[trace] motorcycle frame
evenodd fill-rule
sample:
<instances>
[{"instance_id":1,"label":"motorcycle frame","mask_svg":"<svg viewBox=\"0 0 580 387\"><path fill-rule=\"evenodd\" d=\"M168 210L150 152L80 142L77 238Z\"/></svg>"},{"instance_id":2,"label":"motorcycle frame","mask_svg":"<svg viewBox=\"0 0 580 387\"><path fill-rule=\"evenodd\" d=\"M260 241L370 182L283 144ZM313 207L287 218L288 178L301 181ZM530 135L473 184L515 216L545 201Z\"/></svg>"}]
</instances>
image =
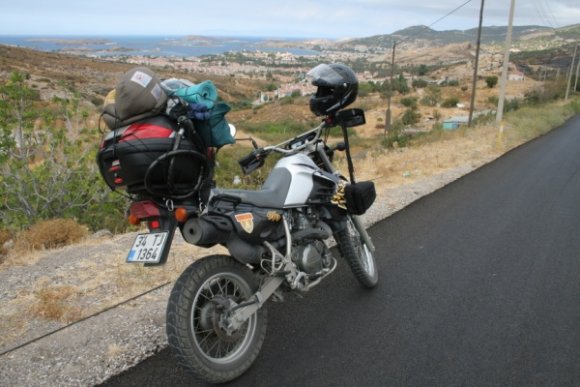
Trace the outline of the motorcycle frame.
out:
<instances>
[{"instance_id":1,"label":"motorcycle frame","mask_svg":"<svg viewBox=\"0 0 580 387\"><path fill-rule=\"evenodd\" d=\"M231 305L230 313L224 322L226 329L238 330L253 314L257 312L285 281L289 283L292 289L296 288L299 274L291 261L291 248L292 244L290 232L286 218L284 216L284 224L286 236L286 255L283 255L268 242L264 242L265 246L269 248L273 256L273 262L277 256L283 263L282 271L287 272L286 277L271 275L265 279L260 287L252 296L249 301L239 305ZM328 172L339 175L339 173L333 165L324 147L324 142L320 137L323 130L329 128L328 123L324 121L321 125L289 140L273 146L262 148L268 153L272 151L281 153L287 156L301 152L311 153L315 151ZM361 218L356 215L350 215L355 227L364 242L371 252L375 252L375 247L362 222ZM304 144L290 150L286 149L287 146L300 139L307 139L311 134L315 134L311 140L305 140ZM336 267L336 260L333 267L319 279L302 291L308 290L319 283L321 279L333 272ZM345 141L347 136L347 125L341 124ZM354 173L351 160L349 166L349 172L353 181ZM351 159L347 144L347 158Z\"/></svg>"}]
</instances>

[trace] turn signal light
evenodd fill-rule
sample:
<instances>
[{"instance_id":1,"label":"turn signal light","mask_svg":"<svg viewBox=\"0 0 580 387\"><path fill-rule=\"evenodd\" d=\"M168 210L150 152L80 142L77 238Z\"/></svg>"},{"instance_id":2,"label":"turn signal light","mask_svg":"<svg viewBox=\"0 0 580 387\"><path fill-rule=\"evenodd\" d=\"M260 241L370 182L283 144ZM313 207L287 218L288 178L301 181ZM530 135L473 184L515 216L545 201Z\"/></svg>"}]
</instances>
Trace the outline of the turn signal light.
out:
<instances>
[{"instance_id":1,"label":"turn signal light","mask_svg":"<svg viewBox=\"0 0 580 387\"><path fill-rule=\"evenodd\" d=\"M175 210L174 215L176 220L181 223L182 223L186 222L188 218L188 214L186 209L181 207L180 207L176 209Z\"/></svg>"},{"instance_id":2,"label":"turn signal light","mask_svg":"<svg viewBox=\"0 0 580 387\"><path fill-rule=\"evenodd\" d=\"M132 214L131 213L128 217L128 222L132 225L136 225L140 224L140 219L136 216Z\"/></svg>"}]
</instances>

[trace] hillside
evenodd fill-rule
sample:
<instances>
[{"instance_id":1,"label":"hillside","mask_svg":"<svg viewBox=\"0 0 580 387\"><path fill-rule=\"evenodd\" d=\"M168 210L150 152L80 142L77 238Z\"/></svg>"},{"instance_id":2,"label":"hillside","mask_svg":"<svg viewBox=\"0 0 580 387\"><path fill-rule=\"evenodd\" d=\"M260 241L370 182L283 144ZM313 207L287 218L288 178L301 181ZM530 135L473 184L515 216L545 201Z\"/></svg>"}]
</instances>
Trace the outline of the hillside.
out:
<instances>
[{"instance_id":1,"label":"hillside","mask_svg":"<svg viewBox=\"0 0 580 387\"><path fill-rule=\"evenodd\" d=\"M437 31L426 26L412 26L389 34L379 35L340 42L338 46L344 48L362 46L369 48L387 49L391 47L394 41L413 47L422 47L426 46L437 47L461 43L476 43L478 29ZM534 25L513 26L512 38L514 46L520 49L531 50L548 47L558 47L567 43L567 41L580 39L580 25L575 25L558 28L553 28ZM502 45L505 41L507 33L507 26L489 26L482 28L481 42L485 45Z\"/></svg>"},{"instance_id":2,"label":"hillside","mask_svg":"<svg viewBox=\"0 0 580 387\"><path fill-rule=\"evenodd\" d=\"M52 53L0 45L0 82L6 80L11 72L18 71L28 73L34 88L39 90L41 99L49 100L54 96L65 98L73 89L83 100L92 102L95 106L100 108L105 96L115 85L120 76L136 65L126 63L101 60L74 55ZM178 77L189 79L194 82L209 79L213 81L220 91L220 96L227 101L234 101L238 99L252 99L264 82L253 80L243 79L232 82L230 77L187 72L176 69L154 68L157 73L163 78Z\"/></svg>"}]
</instances>

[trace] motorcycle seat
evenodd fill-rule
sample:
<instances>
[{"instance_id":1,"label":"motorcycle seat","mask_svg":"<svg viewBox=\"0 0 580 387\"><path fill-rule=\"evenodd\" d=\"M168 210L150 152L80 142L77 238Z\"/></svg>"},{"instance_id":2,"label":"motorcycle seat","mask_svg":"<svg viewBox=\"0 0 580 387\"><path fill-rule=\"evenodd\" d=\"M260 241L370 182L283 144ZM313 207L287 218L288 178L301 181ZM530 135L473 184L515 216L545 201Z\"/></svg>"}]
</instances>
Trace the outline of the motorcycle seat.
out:
<instances>
[{"instance_id":1,"label":"motorcycle seat","mask_svg":"<svg viewBox=\"0 0 580 387\"><path fill-rule=\"evenodd\" d=\"M257 207L268 208L283 209L291 181L291 174L285 169L275 167L260 190L226 189L222 190L218 189L213 190L211 200L224 200L253 205Z\"/></svg>"}]
</instances>

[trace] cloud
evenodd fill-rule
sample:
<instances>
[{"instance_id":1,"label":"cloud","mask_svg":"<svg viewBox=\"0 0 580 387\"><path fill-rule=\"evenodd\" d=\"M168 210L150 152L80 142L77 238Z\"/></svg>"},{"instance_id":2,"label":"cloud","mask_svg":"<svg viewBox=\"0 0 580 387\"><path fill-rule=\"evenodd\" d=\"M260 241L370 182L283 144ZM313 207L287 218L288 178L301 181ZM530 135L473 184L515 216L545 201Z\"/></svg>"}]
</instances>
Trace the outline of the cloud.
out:
<instances>
[{"instance_id":1,"label":"cloud","mask_svg":"<svg viewBox=\"0 0 580 387\"><path fill-rule=\"evenodd\" d=\"M11 2L5 1L0 7L0 34L117 34L150 35L203 34L315 37L347 37L366 36L388 33L417 24L429 25L466 1L464 0L441 0L437 1L413 0L328 0L311 1L305 0L247 0L243 2L231 0L222 0L219 4L214 2L197 2L190 0L175 0L162 7L158 0L104 0L87 2L75 0L20 0ZM560 26L576 23L580 20L580 2L576 0L521 0L516 3L515 25L534 24ZM477 27L480 0L473 0L462 8L434 25L435 29L466 29ZM484 25L506 25L508 20L509 0L486 2L484 17Z\"/></svg>"}]
</instances>

